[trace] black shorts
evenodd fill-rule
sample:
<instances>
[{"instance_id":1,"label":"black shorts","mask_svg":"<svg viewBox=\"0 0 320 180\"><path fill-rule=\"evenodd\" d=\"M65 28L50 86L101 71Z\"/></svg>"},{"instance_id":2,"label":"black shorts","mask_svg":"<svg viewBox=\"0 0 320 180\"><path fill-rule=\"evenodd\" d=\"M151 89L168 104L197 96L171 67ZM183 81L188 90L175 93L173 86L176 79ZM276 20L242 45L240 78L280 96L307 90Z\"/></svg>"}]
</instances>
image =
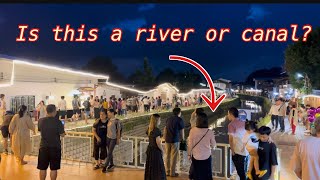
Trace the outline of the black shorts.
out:
<instances>
[{"instance_id":1,"label":"black shorts","mask_svg":"<svg viewBox=\"0 0 320 180\"><path fill-rule=\"evenodd\" d=\"M38 160L38 164L37 169L42 170L47 170L50 164L50 170L59 170L61 165L61 149L59 148L53 148L43 147L45 148L40 148L39 151Z\"/></svg>"},{"instance_id":2,"label":"black shorts","mask_svg":"<svg viewBox=\"0 0 320 180\"><path fill-rule=\"evenodd\" d=\"M61 119L64 119L67 114L67 112L65 111L59 111L59 117L60 115Z\"/></svg>"},{"instance_id":3,"label":"black shorts","mask_svg":"<svg viewBox=\"0 0 320 180\"><path fill-rule=\"evenodd\" d=\"M1 131L3 138L8 138L10 136L9 131L9 126L2 126L1 129Z\"/></svg>"},{"instance_id":4,"label":"black shorts","mask_svg":"<svg viewBox=\"0 0 320 180\"><path fill-rule=\"evenodd\" d=\"M80 116L80 109L73 109L73 114L79 114Z\"/></svg>"}]
</instances>

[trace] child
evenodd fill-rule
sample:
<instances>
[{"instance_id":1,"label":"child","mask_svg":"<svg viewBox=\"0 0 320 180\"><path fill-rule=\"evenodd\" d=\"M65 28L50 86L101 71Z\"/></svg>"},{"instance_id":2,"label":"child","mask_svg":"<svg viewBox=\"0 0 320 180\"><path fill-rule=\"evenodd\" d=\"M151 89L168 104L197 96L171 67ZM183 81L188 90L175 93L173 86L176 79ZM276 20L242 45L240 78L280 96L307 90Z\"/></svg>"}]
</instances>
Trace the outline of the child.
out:
<instances>
[{"instance_id":1,"label":"child","mask_svg":"<svg viewBox=\"0 0 320 180\"><path fill-rule=\"evenodd\" d=\"M258 148L258 139L256 133L255 133L257 130L256 122L252 121L246 121L245 126L246 133L242 140L244 144L245 149L246 148L250 155L250 161L249 168L247 174L247 175L250 180L254 179L253 178L251 174L254 165L255 171L256 169L256 174L260 177L264 176L266 174L267 170L259 170L259 157L257 152Z\"/></svg>"},{"instance_id":2,"label":"child","mask_svg":"<svg viewBox=\"0 0 320 180\"><path fill-rule=\"evenodd\" d=\"M256 173L255 172L257 168L253 168L251 176L255 179L265 180L274 179L278 163L277 158L277 150L276 146L271 140L270 136L271 132L271 128L270 128L266 126L263 126L259 128L259 144L258 148L259 164L260 169L266 169L267 171L262 177L258 177Z\"/></svg>"}]
</instances>

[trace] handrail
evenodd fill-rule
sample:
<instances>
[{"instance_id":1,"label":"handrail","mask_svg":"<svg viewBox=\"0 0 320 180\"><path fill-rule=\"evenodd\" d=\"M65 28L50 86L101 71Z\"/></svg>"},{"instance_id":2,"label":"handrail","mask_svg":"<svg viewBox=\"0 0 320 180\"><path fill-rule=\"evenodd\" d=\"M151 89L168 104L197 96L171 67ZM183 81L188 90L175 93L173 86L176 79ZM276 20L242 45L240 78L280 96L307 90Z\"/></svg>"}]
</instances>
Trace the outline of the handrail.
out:
<instances>
[{"instance_id":1,"label":"handrail","mask_svg":"<svg viewBox=\"0 0 320 180\"><path fill-rule=\"evenodd\" d=\"M92 158L93 138L93 132L80 132L68 131L66 136L62 140L62 152L64 160L71 160L75 162L80 162L91 163ZM123 136L122 139L123 143L120 143L119 149L114 152L118 152L118 161L121 162L119 165L124 167L135 168L143 169L145 164L141 160L145 150L148 137L128 136ZM231 159L230 145L223 143L217 143L215 149L211 152L218 152L217 156L220 163L213 167L218 168L215 172L213 168L214 178L223 178L227 179L231 176L234 169L232 164ZM178 167L177 171L183 173L187 173L190 163L185 164L184 161L187 161L184 152L179 152L179 158ZM32 148L36 151L39 141L40 135L32 135ZM275 178L278 180L280 179L280 172L279 169ZM280 156L279 150L277 153L279 162L280 160ZM131 160L126 158L131 155ZM79 141L76 139L82 139L79 145ZM125 155L122 153L125 153L130 152L129 154ZM65 143L71 143L70 146ZM82 148L79 152L78 148ZM145 147L142 150L141 147ZM38 155L36 153L32 155ZM78 156L80 151L80 157ZM183 163L179 162L183 160ZM140 143L143 142L143 144Z\"/></svg>"}]
</instances>

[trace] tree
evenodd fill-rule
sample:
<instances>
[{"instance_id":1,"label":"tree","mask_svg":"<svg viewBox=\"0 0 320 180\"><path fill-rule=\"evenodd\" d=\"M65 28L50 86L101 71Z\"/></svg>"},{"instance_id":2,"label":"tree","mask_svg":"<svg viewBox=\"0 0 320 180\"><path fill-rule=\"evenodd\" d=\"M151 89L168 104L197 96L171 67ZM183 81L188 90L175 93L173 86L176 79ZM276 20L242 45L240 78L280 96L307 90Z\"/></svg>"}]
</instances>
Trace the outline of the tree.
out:
<instances>
[{"instance_id":1,"label":"tree","mask_svg":"<svg viewBox=\"0 0 320 180\"><path fill-rule=\"evenodd\" d=\"M114 64L113 65L112 59L108 57L98 56L88 61L88 63L81 69L88 71L100 74L108 75L109 76L111 81L116 82L125 82L126 80L124 76L118 71L118 67Z\"/></svg>"},{"instance_id":2,"label":"tree","mask_svg":"<svg viewBox=\"0 0 320 180\"><path fill-rule=\"evenodd\" d=\"M155 84L155 77L153 76L152 69L151 65L150 65L147 57L145 57L144 60L143 64L143 68L142 70L138 69L132 74L128 77L129 81L138 87L144 89L148 89L152 88Z\"/></svg>"},{"instance_id":3,"label":"tree","mask_svg":"<svg viewBox=\"0 0 320 180\"><path fill-rule=\"evenodd\" d=\"M167 68L165 69L160 72L159 73L156 78L156 83L159 84L169 82L167 83L175 84L176 80L176 74L171 68Z\"/></svg>"},{"instance_id":4,"label":"tree","mask_svg":"<svg viewBox=\"0 0 320 180\"><path fill-rule=\"evenodd\" d=\"M176 79L178 88L182 90L188 90L194 88L201 88L200 83L204 82L203 81L202 75L198 74L200 73L195 73L193 69L189 69L189 70L182 72L177 73L176 75Z\"/></svg>"},{"instance_id":5,"label":"tree","mask_svg":"<svg viewBox=\"0 0 320 180\"><path fill-rule=\"evenodd\" d=\"M274 67L270 69L260 69L253 72L248 76L246 80L246 84L254 86L252 85L256 84L254 82L254 78L272 78L280 75L282 71L282 68L280 67Z\"/></svg>"},{"instance_id":6,"label":"tree","mask_svg":"<svg viewBox=\"0 0 320 180\"><path fill-rule=\"evenodd\" d=\"M144 76L142 71L138 69L134 72L134 73L129 76L128 78L130 82L136 85L140 85L143 84L144 80L143 76Z\"/></svg>"},{"instance_id":7,"label":"tree","mask_svg":"<svg viewBox=\"0 0 320 180\"><path fill-rule=\"evenodd\" d=\"M154 85L155 79L154 75L153 77L152 69L151 65L150 65L147 57L145 57L144 60L144 68L143 66L144 71L143 76L144 74L143 78L144 76L143 86L150 86Z\"/></svg>"},{"instance_id":8,"label":"tree","mask_svg":"<svg viewBox=\"0 0 320 180\"><path fill-rule=\"evenodd\" d=\"M285 52L285 68L289 76L291 82L295 88L301 88L304 83L303 79L297 77L298 72L299 73L306 77L310 78L310 83L313 88L320 89L320 48L320 28L316 29L309 34L306 42L303 42L300 37L299 41L289 45Z\"/></svg>"}]
</instances>

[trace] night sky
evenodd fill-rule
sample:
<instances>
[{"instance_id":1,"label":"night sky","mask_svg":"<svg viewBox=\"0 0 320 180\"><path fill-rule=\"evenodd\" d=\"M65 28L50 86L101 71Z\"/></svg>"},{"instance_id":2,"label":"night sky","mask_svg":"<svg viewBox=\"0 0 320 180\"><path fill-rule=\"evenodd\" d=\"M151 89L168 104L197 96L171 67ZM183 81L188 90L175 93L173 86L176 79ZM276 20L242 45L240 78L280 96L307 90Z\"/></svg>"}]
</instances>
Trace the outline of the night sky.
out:
<instances>
[{"instance_id":1,"label":"night sky","mask_svg":"<svg viewBox=\"0 0 320 180\"><path fill-rule=\"evenodd\" d=\"M241 38L241 32L247 27L256 28L290 28L290 23L298 24L299 28L306 24L310 24L315 28L319 26L320 18L320 4L184 4L62 4L0 4L0 54L29 59L35 61L40 58L45 59L48 63L77 68L82 66L90 59L96 56L107 56L111 57L122 73L128 75L138 67L142 67L143 57L148 57L156 73L168 66L178 71L193 67L179 62L172 62L167 59L170 54L182 55L194 59L206 68L213 79L221 77L235 81L243 81L254 70L264 68L270 68L274 66L282 66L284 62L284 49L293 41L283 42L254 43L256 42L244 43ZM174 43L170 41L153 43L147 42L135 42L136 29L140 27L150 28L152 24L157 24L157 27L166 28L187 28L194 27L196 32L190 35L188 42ZM57 25L64 27L68 24L77 29L81 24L86 24L87 28L99 28L99 38L95 43L83 42L58 43L54 41L52 29ZM23 43L15 41L19 34L18 24L27 24L31 27L40 27L39 40L33 43L29 42ZM222 28L229 27L232 32L226 35L223 42L206 42L205 33L208 28ZM111 42L109 37L113 27L123 28L123 37L120 43Z\"/></svg>"}]
</instances>

